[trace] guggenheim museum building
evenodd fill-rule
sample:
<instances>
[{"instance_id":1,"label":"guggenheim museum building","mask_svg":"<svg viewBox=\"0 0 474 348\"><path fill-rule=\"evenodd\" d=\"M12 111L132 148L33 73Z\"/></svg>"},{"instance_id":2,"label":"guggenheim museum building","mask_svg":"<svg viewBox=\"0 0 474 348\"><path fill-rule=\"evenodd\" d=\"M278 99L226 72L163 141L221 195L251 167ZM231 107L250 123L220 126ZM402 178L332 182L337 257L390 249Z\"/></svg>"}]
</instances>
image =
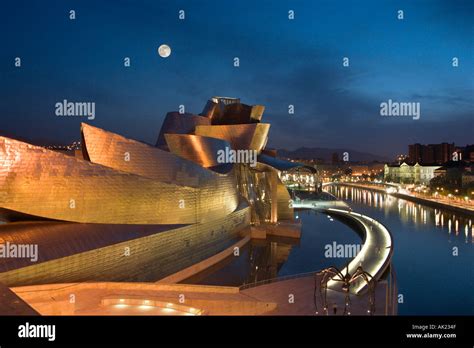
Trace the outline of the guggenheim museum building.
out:
<instances>
[{"instance_id":1,"label":"guggenheim museum building","mask_svg":"<svg viewBox=\"0 0 474 348\"><path fill-rule=\"evenodd\" d=\"M187 267L213 255L232 245L250 225L276 224L281 221L293 221L293 213L289 193L279 178L279 172L299 165L275 158L275 151L266 148L270 124L262 122L264 107L259 105L248 106L233 98L212 97L199 114L171 112L167 114L154 145L144 143L83 123L80 130L82 151L73 156L5 137L0 137L0 219L0 243L11 245L36 245L38 252L37 258L13 257L0 259L0 282L8 286L89 281L143 281L145 272L157 280Z\"/></svg>"}]
</instances>

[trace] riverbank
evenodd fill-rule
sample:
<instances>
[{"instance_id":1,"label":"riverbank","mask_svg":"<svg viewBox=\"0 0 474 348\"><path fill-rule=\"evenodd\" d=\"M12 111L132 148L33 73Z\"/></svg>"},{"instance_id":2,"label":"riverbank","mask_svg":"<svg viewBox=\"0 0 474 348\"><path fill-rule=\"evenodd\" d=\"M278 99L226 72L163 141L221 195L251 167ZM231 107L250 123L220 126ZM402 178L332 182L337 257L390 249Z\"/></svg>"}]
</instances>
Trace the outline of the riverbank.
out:
<instances>
[{"instance_id":1,"label":"riverbank","mask_svg":"<svg viewBox=\"0 0 474 348\"><path fill-rule=\"evenodd\" d=\"M396 272L397 283L400 296L398 308L399 315L474 315L473 308L468 302L472 293L472 279L464 275L472 273L472 260L474 256L474 221L471 216L463 213L454 213L446 209L437 209L424 204L416 203L390 195L367 189L332 184L328 191L348 203L354 210L383 223L392 233L395 243L392 263ZM457 281L447 281L454 278ZM425 289L435 289L430 292Z\"/></svg>"},{"instance_id":2,"label":"riverbank","mask_svg":"<svg viewBox=\"0 0 474 348\"><path fill-rule=\"evenodd\" d=\"M397 198L408 200L417 203L426 205L435 208L443 209L458 213L462 213L474 217L474 209L462 206L449 204L441 201L413 195L400 193L401 192L387 192L385 188L378 185L357 184L353 183L337 183L337 185L344 186L353 187L370 190L381 193L384 193L393 196Z\"/></svg>"}]
</instances>

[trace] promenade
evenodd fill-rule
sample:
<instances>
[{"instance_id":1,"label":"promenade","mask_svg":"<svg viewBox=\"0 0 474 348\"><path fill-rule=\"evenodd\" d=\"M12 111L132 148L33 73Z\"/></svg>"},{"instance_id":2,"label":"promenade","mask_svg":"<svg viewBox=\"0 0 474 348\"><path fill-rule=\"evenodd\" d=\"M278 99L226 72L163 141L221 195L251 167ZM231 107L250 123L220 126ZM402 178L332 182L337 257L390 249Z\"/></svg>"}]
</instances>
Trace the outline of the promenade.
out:
<instances>
[{"instance_id":1,"label":"promenade","mask_svg":"<svg viewBox=\"0 0 474 348\"><path fill-rule=\"evenodd\" d=\"M394 185L376 184L377 185L354 183L348 183L343 182L339 183L330 183L326 186L333 184L370 190L391 195L395 197L434 207L453 211L463 213L474 216L474 203L471 201L464 201L460 199L452 198L438 197L428 196L424 194L412 192L408 193L401 192L397 192Z\"/></svg>"}]
</instances>

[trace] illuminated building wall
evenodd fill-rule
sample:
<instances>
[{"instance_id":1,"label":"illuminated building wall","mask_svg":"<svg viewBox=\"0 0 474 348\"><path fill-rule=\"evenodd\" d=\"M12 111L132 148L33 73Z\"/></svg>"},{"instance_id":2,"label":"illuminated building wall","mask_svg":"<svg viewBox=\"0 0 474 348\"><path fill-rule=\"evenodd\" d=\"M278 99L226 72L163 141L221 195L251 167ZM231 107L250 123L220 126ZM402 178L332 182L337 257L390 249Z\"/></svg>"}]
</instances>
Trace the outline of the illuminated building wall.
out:
<instances>
[{"instance_id":1,"label":"illuminated building wall","mask_svg":"<svg viewBox=\"0 0 474 348\"><path fill-rule=\"evenodd\" d=\"M384 180L388 182L394 182L408 184L422 184L427 185L431 182L429 181L434 178L436 169L440 168L440 166L422 166L417 163L414 165L408 165L407 163L403 163L400 165L385 165L384 170Z\"/></svg>"},{"instance_id":2,"label":"illuminated building wall","mask_svg":"<svg viewBox=\"0 0 474 348\"><path fill-rule=\"evenodd\" d=\"M0 137L0 207L29 215L57 220L90 223L135 224L157 224L194 223L213 219L224 216L235 210L238 200L232 177L222 176L223 181L207 180L208 185L198 188L162 182L89 162L17 141ZM199 184L199 178L191 173L176 171L176 177L181 176Z\"/></svg>"},{"instance_id":3,"label":"illuminated building wall","mask_svg":"<svg viewBox=\"0 0 474 348\"><path fill-rule=\"evenodd\" d=\"M270 126L269 124L257 123L259 124L220 125L202 126L197 126L195 133L198 135L221 139L229 142L233 149L246 149L255 150L259 153L265 146L268 138L268 134Z\"/></svg>"},{"instance_id":4,"label":"illuminated building wall","mask_svg":"<svg viewBox=\"0 0 474 348\"><path fill-rule=\"evenodd\" d=\"M34 227L15 235L17 231L4 233L5 225L0 225L0 237L8 237L9 240L21 243L27 243L33 239L32 234L39 234L43 239L39 241L39 255L46 253L49 259L26 266L19 259L15 259L13 264L0 265L0 281L8 286L16 286L36 284L107 280L112 281L144 281L143 277L152 275L157 278L146 281L158 280L215 254L228 247L233 238L237 238L240 230L248 226L250 219L250 207L242 207L225 217L209 222L189 225L155 233L148 233L143 237L137 236L133 239L117 243L117 237L113 233L123 233L121 226L109 227L110 233L102 235L103 242L108 245L97 248L99 242L98 237L92 238L94 230L100 229L100 225L83 227L82 224L71 224L67 229L55 230L51 227L47 228ZM68 238L67 230L74 233L81 232L82 237ZM84 246L90 250L81 250Z\"/></svg>"},{"instance_id":5,"label":"illuminated building wall","mask_svg":"<svg viewBox=\"0 0 474 348\"><path fill-rule=\"evenodd\" d=\"M222 149L247 150L262 153L268 138L269 124L260 123L264 108L260 106L246 106L237 100L213 98L208 104L208 112L203 115L168 113L155 146L148 145L86 124L81 125L82 156L78 158L0 136L0 215L5 219L44 219L57 221L44 225L22 225L8 224L0 227L0 239L11 240L21 236L20 240L34 240L44 248L42 258L36 265L0 263L0 281L13 285L90 280L123 280L124 275L138 279L143 269L154 270L158 279L186 267L220 251L244 228L251 224L276 223L280 220L293 220L293 209L289 206L290 195L278 177L281 169L300 165L262 155L257 163L218 163L217 151ZM124 248L130 248L130 256L124 256Z\"/></svg>"}]
</instances>

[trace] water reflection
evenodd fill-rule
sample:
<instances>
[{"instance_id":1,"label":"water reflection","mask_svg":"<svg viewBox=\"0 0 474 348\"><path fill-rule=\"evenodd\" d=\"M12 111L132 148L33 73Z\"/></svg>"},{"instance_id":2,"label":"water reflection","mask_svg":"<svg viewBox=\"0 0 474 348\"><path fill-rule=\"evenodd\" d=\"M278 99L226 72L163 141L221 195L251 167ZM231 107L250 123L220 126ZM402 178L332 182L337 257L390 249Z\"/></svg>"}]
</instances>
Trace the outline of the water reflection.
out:
<instances>
[{"instance_id":1,"label":"water reflection","mask_svg":"<svg viewBox=\"0 0 474 348\"><path fill-rule=\"evenodd\" d=\"M232 256L210 269L190 279L185 280L184 283L194 283L212 285L238 286L278 277L310 272L332 266L340 268L350 261L353 256L341 257L329 257L325 255L327 245L340 244L352 244L356 245L361 243L360 236L344 223L334 218L329 218L327 214L308 210L303 210L296 213L302 221L302 240L288 238L272 237L268 240L253 240L246 247L242 249L239 257Z\"/></svg>"},{"instance_id":2,"label":"water reflection","mask_svg":"<svg viewBox=\"0 0 474 348\"><path fill-rule=\"evenodd\" d=\"M472 223L472 219L464 215L445 210L432 208L416 203L393 197L387 194L348 186L335 186L331 185L326 188L326 190L337 197L349 202L353 202L365 205L376 209L383 212L387 216L396 208L401 221L405 223L410 223L436 226L447 231L448 235L458 236L464 231L463 236L466 243L474 243L474 226Z\"/></svg>"},{"instance_id":3,"label":"water reflection","mask_svg":"<svg viewBox=\"0 0 474 348\"><path fill-rule=\"evenodd\" d=\"M214 267L185 280L184 283L191 284L222 285L233 286L238 286L263 280L275 278L277 277L282 266L287 260L292 248L299 241L292 239L276 238L272 240L252 240L245 247L241 248L240 252L238 256L233 255L227 258Z\"/></svg>"}]
</instances>

